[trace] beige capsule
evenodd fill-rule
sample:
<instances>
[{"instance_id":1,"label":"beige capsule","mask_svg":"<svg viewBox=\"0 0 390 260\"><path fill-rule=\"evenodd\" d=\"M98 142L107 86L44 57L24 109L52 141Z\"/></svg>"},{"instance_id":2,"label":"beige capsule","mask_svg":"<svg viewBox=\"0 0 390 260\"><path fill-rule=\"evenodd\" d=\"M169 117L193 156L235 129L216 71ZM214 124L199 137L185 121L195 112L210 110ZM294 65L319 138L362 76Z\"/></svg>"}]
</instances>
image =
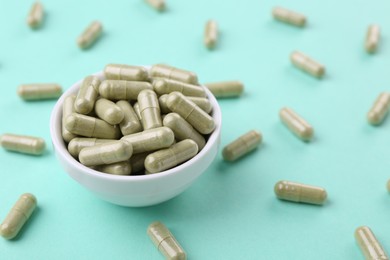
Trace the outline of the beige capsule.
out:
<instances>
[{"instance_id":1,"label":"beige capsule","mask_svg":"<svg viewBox=\"0 0 390 260\"><path fill-rule=\"evenodd\" d=\"M279 115L282 122L286 127L298 137L304 141L311 141L314 135L314 130L312 126L290 108L285 107L280 110Z\"/></svg>"},{"instance_id":2,"label":"beige capsule","mask_svg":"<svg viewBox=\"0 0 390 260\"><path fill-rule=\"evenodd\" d=\"M172 92L168 97L166 103L169 109L173 112L177 113L193 126L196 130L202 134L210 134L215 128L215 123L213 118L201 109L194 103L182 94L178 92Z\"/></svg>"},{"instance_id":3,"label":"beige capsule","mask_svg":"<svg viewBox=\"0 0 390 260\"><path fill-rule=\"evenodd\" d=\"M130 164L132 168L132 173L138 173L142 171L144 171L144 163L145 159L149 153L150 152L147 152L143 153L133 154L129 161Z\"/></svg>"},{"instance_id":4,"label":"beige capsule","mask_svg":"<svg viewBox=\"0 0 390 260\"><path fill-rule=\"evenodd\" d=\"M291 10L286 9L281 7L276 7L272 9L272 14L275 19L288 24L296 26L301 27L305 26L307 18L304 15Z\"/></svg>"},{"instance_id":5,"label":"beige capsule","mask_svg":"<svg viewBox=\"0 0 390 260\"><path fill-rule=\"evenodd\" d=\"M251 130L238 138L226 146L224 148L222 153L224 160L229 161L234 161L240 158L254 150L255 150L262 141L262 136L260 132L253 130Z\"/></svg>"},{"instance_id":6,"label":"beige capsule","mask_svg":"<svg viewBox=\"0 0 390 260\"><path fill-rule=\"evenodd\" d=\"M133 134L122 137L121 140L127 141L131 143L133 147L133 152L134 154L153 151L171 146L174 141L174 134L170 128L166 127L158 127L160 128L155 128L143 131L143 132Z\"/></svg>"},{"instance_id":7,"label":"beige capsule","mask_svg":"<svg viewBox=\"0 0 390 260\"><path fill-rule=\"evenodd\" d=\"M142 116L140 112L140 108L138 102L136 102L135 104L134 102L133 108L137 116L141 123L142 125Z\"/></svg>"},{"instance_id":8,"label":"beige capsule","mask_svg":"<svg viewBox=\"0 0 390 260\"><path fill-rule=\"evenodd\" d=\"M369 227L365 226L362 226L357 228L354 235L358 245L362 252L366 260L388 260L389 258L381 245Z\"/></svg>"},{"instance_id":9,"label":"beige capsule","mask_svg":"<svg viewBox=\"0 0 390 260\"><path fill-rule=\"evenodd\" d=\"M165 0L145 0L145 2L153 8L156 9L156 10L161 12L165 10L166 8Z\"/></svg>"},{"instance_id":10,"label":"beige capsule","mask_svg":"<svg viewBox=\"0 0 390 260\"><path fill-rule=\"evenodd\" d=\"M367 119L370 124L374 125L378 125L383 122L389 110L390 106L390 94L385 92L382 92L378 97L373 105L367 115Z\"/></svg>"},{"instance_id":11,"label":"beige capsule","mask_svg":"<svg viewBox=\"0 0 390 260\"><path fill-rule=\"evenodd\" d=\"M153 79L153 88L155 92L159 95L168 94L175 91L179 92L186 96L202 97L206 97L207 96L205 91L202 87L195 85L190 84L174 80L166 79L163 78Z\"/></svg>"},{"instance_id":12,"label":"beige capsule","mask_svg":"<svg viewBox=\"0 0 390 260\"><path fill-rule=\"evenodd\" d=\"M314 186L293 182L283 180L276 183L274 189L274 191L277 197L282 200L312 204L316 204L320 205L324 203L327 198L327 194L326 190L320 187Z\"/></svg>"},{"instance_id":13,"label":"beige capsule","mask_svg":"<svg viewBox=\"0 0 390 260\"><path fill-rule=\"evenodd\" d=\"M129 161L121 161L123 162L118 162L110 164L98 166L96 170L105 173L115 175L131 175L132 170L131 165Z\"/></svg>"},{"instance_id":14,"label":"beige capsule","mask_svg":"<svg viewBox=\"0 0 390 260\"><path fill-rule=\"evenodd\" d=\"M37 200L34 195L29 193L24 193L26 194L22 194L18 200L8 214L5 219L0 226L0 235L7 239L11 239L15 237L19 232L23 226L30 217L35 209L37 205Z\"/></svg>"},{"instance_id":15,"label":"beige capsule","mask_svg":"<svg viewBox=\"0 0 390 260\"><path fill-rule=\"evenodd\" d=\"M321 64L309 57L300 52L296 51L295 51L291 53L290 58L291 62L298 68L303 71L316 77L321 78L325 73L325 67Z\"/></svg>"},{"instance_id":16,"label":"beige capsule","mask_svg":"<svg viewBox=\"0 0 390 260\"><path fill-rule=\"evenodd\" d=\"M44 153L46 145L44 139L37 137L19 135L11 134L3 134L0 138L0 146L9 151L34 155L40 155Z\"/></svg>"},{"instance_id":17,"label":"beige capsule","mask_svg":"<svg viewBox=\"0 0 390 260\"><path fill-rule=\"evenodd\" d=\"M149 73L152 78L165 78L183 82L195 85L198 85L198 78L196 74L192 72L180 69L164 64L157 64L152 66Z\"/></svg>"},{"instance_id":18,"label":"beige capsule","mask_svg":"<svg viewBox=\"0 0 390 260\"><path fill-rule=\"evenodd\" d=\"M81 114L89 114L93 109L96 101L99 94L99 86L101 82L99 78L95 76L89 76L84 79L78 92L77 97L75 103L75 111Z\"/></svg>"},{"instance_id":19,"label":"beige capsule","mask_svg":"<svg viewBox=\"0 0 390 260\"><path fill-rule=\"evenodd\" d=\"M137 115L133 108L128 101L121 100L116 103L117 106L122 110L124 114L124 118L120 124L119 125L123 136L135 133L140 132L143 130L141 123L139 120Z\"/></svg>"},{"instance_id":20,"label":"beige capsule","mask_svg":"<svg viewBox=\"0 0 390 260\"><path fill-rule=\"evenodd\" d=\"M61 96L62 92L62 87L56 84L48 83L50 84L28 84L20 85L18 88L17 92L19 96L23 99L27 101L37 100L56 99Z\"/></svg>"},{"instance_id":21,"label":"beige capsule","mask_svg":"<svg viewBox=\"0 0 390 260\"><path fill-rule=\"evenodd\" d=\"M101 98L96 101L95 108L95 112L97 116L106 122L112 125L115 125L121 123L124 118L124 113L120 107L118 106L113 102L107 99Z\"/></svg>"},{"instance_id":22,"label":"beige capsule","mask_svg":"<svg viewBox=\"0 0 390 260\"><path fill-rule=\"evenodd\" d=\"M133 150L131 143L124 140L117 140L119 141L114 141L97 145L91 147L87 147L82 149L79 154L79 160L83 165L88 166L92 166L106 164L110 164L114 163L128 160L132 156Z\"/></svg>"},{"instance_id":23,"label":"beige capsule","mask_svg":"<svg viewBox=\"0 0 390 260\"><path fill-rule=\"evenodd\" d=\"M70 115L75 112L74 105L76 97L75 95L71 95L67 97L66 97L64 101L63 106L62 113L63 111L62 118L62 136L65 142L69 142L74 138L77 136L73 134L68 131L65 127L65 120L68 115Z\"/></svg>"},{"instance_id":24,"label":"beige capsule","mask_svg":"<svg viewBox=\"0 0 390 260\"><path fill-rule=\"evenodd\" d=\"M244 87L243 83L239 81L224 81L220 82L206 83L205 85L212 93L216 98L224 98L237 97L241 95L243 93Z\"/></svg>"},{"instance_id":25,"label":"beige capsule","mask_svg":"<svg viewBox=\"0 0 390 260\"><path fill-rule=\"evenodd\" d=\"M157 221L150 224L147 229L147 233L153 243L164 257L169 260L187 260L185 252L173 235L163 223Z\"/></svg>"},{"instance_id":26,"label":"beige capsule","mask_svg":"<svg viewBox=\"0 0 390 260\"><path fill-rule=\"evenodd\" d=\"M99 88L99 92L101 96L107 99L114 100L136 100L139 94L143 90L147 89L154 90L151 84L147 82L134 81L118 80L104 80L101 84Z\"/></svg>"},{"instance_id":27,"label":"beige capsule","mask_svg":"<svg viewBox=\"0 0 390 260\"><path fill-rule=\"evenodd\" d=\"M138 101L141 118L143 129L146 130L154 128L160 127L162 126L161 115L159 104L157 96L155 92L151 90L142 90L138 96Z\"/></svg>"},{"instance_id":28,"label":"beige capsule","mask_svg":"<svg viewBox=\"0 0 390 260\"><path fill-rule=\"evenodd\" d=\"M163 94L165 95L161 95L158 99L159 100L159 104L161 112L161 113L166 114L170 113L171 112L169 108L167 107L166 103L167 97L168 99L168 94Z\"/></svg>"},{"instance_id":29,"label":"beige capsule","mask_svg":"<svg viewBox=\"0 0 390 260\"><path fill-rule=\"evenodd\" d=\"M209 49L214 49L218 41L218 25L216 21L214 20L208 20L206 23L204 33L204 42L205 46Z\"/></svg>"},{"instance_id":30,"label":"beige capsule","mask_svg":"<svg viewBox=\"0 0 390 260\"><path fill-rule=\"evenodd\" d=\"M174 167L194 157L198 152L198 146L193 140L189 139L184 140L179 142L166 149L163 149L153 153L149 154L146 158L144 164L147 171L151 173L157 173Z\"/></svg>"},{"instance_id":31,"label":"beige capsule","mask_svg":"<svg viewBox=\"0 0 390 260\"><path fill-rule=\"evenodd\" d=\"M376 25L374 24L369 26L367 31L365 43L365 48L368 53L372 53L376 52L377 49L379 44L380 38L380 29L379 25Z\"/></svg>"},{"instance_id":32,"label":"beige capsule","mask_svg":"<svg viewBox=\"0 0 390 260\"><path fill-rule=\"evenodd\" d=\"M86 137L92 137L106 139L118 139L120 136L120 132L119 128L111 125L104 121L103 120L88 116L75 113L71 114L65 120L65 126L67 130L74 134L79 135Z\"/></svg>"},{"instance_id":33,"label":"beige capsule","mask_svg":"<svg viewBox=\"0 0 390 260\"><path fill-rule=\"evenodd\" d=\"M190 139L197 143L200 152L200 150L202 150L205 145L205 138L200 134L185 120L178 114L176 113L170 113L165 116L165 117L163 121L163 125L170 128L173 132L175 136L175 139L179 141L186 139Z\"/></svg>"},{"instance_id":34,"label":"beige capsule","mask_svg":"<svg viewBox=\"0 0 390 260\"><path fill-rule=\"evenodd\" d=\"M148 71L144 68L145 67L120 64L109 64L105 66L104 70L105 78L111 80L116 80L137 81L148 81L149 76L148 75Z\"/></svg>"},{"instance_id":35,"label":"beige capsule","mask_svg":"<svg viewBox=\"0 0 390 260\"><path fill-rule=\"evenodd\" d=\"M84 138L76 137L69 142L68 147L68 151L73 157L78 158L80 152L83 148L90 147L109 142L113 142L115 140L110 139L106 139L88 138Z\"/></svg>"},{"instance_id":36,"label":"beige capsule","mask_svg":"<svg viewBox=\"0 0 390 260\"><path fill-rule=\"evenodd\" d=\"M102 24L98 21L93 21L78 38L77 41L78 46L82 49L86 49L92 46L98 39L101 35L103 30Z\"/></svg>"},{"instance_id":37,"label":"beige capsule","mask_svg":"<svg viewBox=\"0 0 390 260\"><path fill-rule=\"evenodd\" d=\"M36 1L32 6L30 11L27 17L27 24L28 24L30 28L34 29L40 27L43 21L44 17L44 9L42 3L38 1Z\"/></svg>"},{"instance_id":38,"label":"beige capsule","mask_svg":"<svg viewBox=\"0 0 390 260\"><path fill-rule=\"evenodd\" d=\"M186 97L198 106L207 113L209 114L212 110L212 105L210 101L207 98L197 97L188 96ZM160 109L162 113L167 114L171 112L169 108L167 107L166 103L167 97L168 99L168 94L164 94L159 97L159 101Z\"/></svg>"}]
</instances>

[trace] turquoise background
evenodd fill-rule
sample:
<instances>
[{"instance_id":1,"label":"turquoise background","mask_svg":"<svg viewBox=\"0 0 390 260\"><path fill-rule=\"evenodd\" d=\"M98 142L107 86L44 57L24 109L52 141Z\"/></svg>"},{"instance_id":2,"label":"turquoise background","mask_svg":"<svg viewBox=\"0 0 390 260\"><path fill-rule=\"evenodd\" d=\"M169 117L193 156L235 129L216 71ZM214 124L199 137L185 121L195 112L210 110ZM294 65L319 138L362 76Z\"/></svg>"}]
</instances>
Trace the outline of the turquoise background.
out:
<instances>
[{"instance_id":1,"label":"turquoise background","mask_svg":"<svg viewBox=\"0 0 390 260\"><path fill-rule=\"evenodd\" d=\"M390 197L385 187L390 175L390 119L378 127L368 126L365 116L379 93L388 90L390 82L389 2L385 0L271 1L250 0L246 1L167 0L168 12L158 13L141 1L45 0L46 17L43 27L33 32L25 23L32 1L3 1L1 5L0 28L1 35L0 50L0 133L15 133L42 136L48 144L47 153L39 158L0 150L1 179L0 194L0 219L4 218L21 193L30 192L37 196L40 206L15 241L0 240L0 259L163 259L146 236L146 228L153 220L160 220L168 226L186 250L189 259L364 259L354 240L354 230L361 225L370 226L384 247L390 252ZM19 84L41 82L58 82L65 89L88 74L101 70L107 63L150 64L162 62L195 71L202 82L238 79L245 83L245 94L239 99L219 100L223 114L222 147L252 128L263 132L264 144L255 152L234 164L223 162L220 153L210 168L183 194L158 206L143 208L125 208L101 201L70 178L59 165L52 150L49 132L49 116L56 101L24 102L15 93ZM323 207L277 201L273 192L273 185L281 178L325 187L330 199ZM306 144L294 137L279 121L278 112L282 106L290 106L314 126L316 132L314 141ZM288 56L294 50L300 50L327 66L325 79L316 80L291 66ZM300 29L274 21L271 16L271 8L279 4L308 15L308 27ZM82 51L75 45L76 38L93 19L99 19L104 25L104 35L91 50ZM383 36L378 54L367 55L362 46L369 23L379 23ZM219 21L221 36L217 49L209 52L203 45L203 27L209 17Z\"/></svg>"}]
</instances>

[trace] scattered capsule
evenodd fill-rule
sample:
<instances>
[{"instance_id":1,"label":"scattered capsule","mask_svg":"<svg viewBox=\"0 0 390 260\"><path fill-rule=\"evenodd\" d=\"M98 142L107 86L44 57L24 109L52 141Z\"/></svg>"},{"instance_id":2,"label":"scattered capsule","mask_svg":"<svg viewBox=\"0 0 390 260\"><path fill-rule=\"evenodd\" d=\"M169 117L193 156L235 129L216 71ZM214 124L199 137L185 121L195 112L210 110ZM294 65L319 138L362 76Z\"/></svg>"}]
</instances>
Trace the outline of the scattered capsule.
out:
<instances>
[{"instance_id":1,"label":"scattered capsule","mask_svg":"<svg viewBox=\"0 0 390 260\"><path fill-rule=\"evenodd\" d=\"M237 97L241 95L243 93L244 87L243 83L239 81L225 81L223 82L206 83L205 85L212 93L216 98L224 98Z\"/></svg>"},{"instance_id":2,"label":"scattered capsule","mask_svg":"<svg viewBox=\"0 0 390 260\"><path fill-rule=\"evenodd\" d=\"M178 242L172 234L168 229L163 223L157 221L150 224L147 229L147 233L153 243L164 257L168 260L186 260L186 254Z\"/></svg>"},{"instance_id":3,"label":"scattered capsule","mask_svg":"<svg viewBox=\"0 0 390 260\"><path fill-rule=\"evenodd\" d=\"M119 64L107 64L104 70L105 78L111 80L117 80L136 81L147 81L149 76L148 77L148 72L144 67Z\"/></svg>"},{"instance_id":4,"label":"scattered capsule","mask_svg":"<svg viewBox=\"0 0 390 260\"><path fill-rule=\"evenodd\" d=\"M151 84L147 82L134 81L118 80L104 80L101 84L99 88L99 92L101 96L107 99L114 100L136 100L139 94L143 90L147 89L154 90Z\"/></svg>"},{"instance_id":5,"label":"scattered capsule","mask_svg":"<svg viewBox=\"0 0 390 260\"><path fill-rule=\"evenodd\" d=\"M312 204L316 204L320 205L324 203L327 198L327 194L326 190L320 187L307 185L288 181L280 181L275 184L274 191L277 197L282 200Z\"/></svg>"},{"instance_id":6,"label":"scattered capsule","mask_svg":"<svg viewBox=\"0 0 390 260\"><path fill-rule=\"evenodd\" d=\"M103 98L101 98L96 101L95 108L95 112L97 116L106 122L112 125L114 125L118 124L122 121L124 117L124 113L121 108L111 101Z\"/></svg>"},{"instance_id":7,"label":"scattered capsule","mask_svg":"<svg viewBox=\"0 0 390 260\"><path fill-rule=\"evenodd\" d=\"M133 174L134 173L138 173L144 170L144 163L145 159L149 153L146 152L144 153L133 154L129 161L132 169L132 176Z\"/></svg>"},{"instance_id":8,"label":"scattered capsule","mask_svg":"<svg viewBox=\"0 0 390 260\"><path fill-rule=\"evenodd\" d=\"M34 155L39 155L43 154L44 151L46 146L44 139L38 137L26 136L11 134L3 134L0 138L0 146L9 151Z\"/></svg>"},{"instance_id":9,"label":"scattered capsule","mask_svg":"<svg viewBox=\"0 0 390 260\"><path fill-rule=\"evenodd\" d=\"M38 1L36 1L32 6L27 18L27 24L33 29L40 27L43 21L44 15L44 9L42 3L41 3Z\"/></svg>"},{"instance_id":10,"label":"scattered capsule","mask_svg":"<svg viewBox=\"0 0 390 260\"><path fill-rule=\"evenodd\" d=\"M112 164L102 165L97 167L97 170L102 172L114 175L131 175L132 169L129 161L124 161L122 162L117 162Z\"/></svg>"},{"instance_id":11,"label":"scattered capsule","mask_svg":"<svg viewBox=\"0 0 390 260\"><path fill-rule=\"evenodd\" d=\"M389 110L390 106L390 94L388 93L382 92L378 97L370 110L367 115L367 119L370 124L374 125L378 125L382 123L386 116Z\"/></svg>"},{"instance_id":12,"label":"scattered capsule","mask_svg":"<svg viewBox=\"0 0 390 260\"><path fill-rule=\"evenodd\" d=\"M150 72L150 76L154 78L166 78L183 82L191 84L198 85L198 78L196 74L192 72L180 69L164 64L156 64L151 67Z\"/></svg>"},{"instance_id":13,"label":"scattered capsule","mask_svg":"<svg viewBox=\"0 0 390 260\"><path fill-rule=\"evenodd\" d=\"M205 27L204 36L204 42L205 46L209 49L214 49L217 43L218 39L218 25L216 21L212 20L208 20L206 23Z\"/></svg>"},{"instance_id":14,"label":"scattered capsule","mask_svg":"<svg viewBox=\"0 0 390 260\"><path fill-rule=\"evenodd\" d=\"M132 156L133 150L131 143L123 140L117 140L119 141L114 141L93 146L84 148L80 151L79 156L80 163L86 166L92 166L106 164L110 164L114 163L128 160Z\"/></svg>"},{"instance_id":15,"label":"scattered capsule","mask_svg":"<svg viewBox=\"0 0 390 260\"><path fill-rule=\"evenodd\" d=\"M146 0L144 1L148 4L153 8L156 9L156 10L161 12L165 10L166 6L165 4L165 0Z\"/></svg>"},{"instance_id":16,"label":"scattered capsule","mask_svg":"<svg viewBox=\"0 0 390 260\"><path fill-rule=\"evenodd\" d=\"M175 91L179 92L186 96L202 97L206 97L207 96L205 90L201 87L199 86L186 83L180 81L161 78L160 78L153 80L153 88L155 92L159 95L168 94Z\"/></svg>"},{"instance_id":17,"label":"scattered capsule","mask_svg":"<svg viewBox=\"0 0 390 260\"><path fill-rule=\"evenodd\" d=\"M388 260L389 258L381 245L369 227L365 226L362 226L357 228L354 235L358 245L364 256L366 260Z\"/></svg>"},{"instance_id":18,"label":"scattered capsule","mask_svg":"<svg viewBox=\"0 0 390 260\"><path fill-rule=\"evenodd\" d=\"M146 130L154 128L161 127L162 125L160 109L158 100L157 96L155 92L151 90L142 90L138 96L138 101L141 117L143 129Z\"/></svg>"},{"instance_id":19,"label":"scattered capsule","mask_svg":"<svg viewBox=\"0 0 390 260\"><path fill-rule=\"evenodd\" d=\"M376 52L377 49L379 44L380 38L380 27L377 25L371 25L368 27L365 44L365 48L368 53L372 53Z\"/></svg>"},{"instance_id":20,"label":"scattered capsule","mask_svg":"<svg viewBox=\"0 0 390 260\"><path fill-rule=\"evenodd\" d=\"M93 21L78 38L77 41L78 46L82 49L86 49L92 46L97 40L101 35L103 29L102 24L98 21Z\"/></svg>"},{"instance_id":21,"label":"scattered capsule","mask_svg":"<svg viewBox=\"0 0 390 260\"><path fill-rule=\"evenodd\" d=\"M23 99L28 101L33 100L41 100L52 99L56 99L61 96L62 92L62 87L56 84L27 84L25 85L20 85L18 88L17 92L19 96Z\"/></svg>"},{"instance_id":22,"label":"scattered capsule","mask_svg":"<svg viewBox=\"0 0 390 260\"><path fill-rule=\"evenodd\" d=\"M296 26L301 27L305 26L306 22L306 17L302 14L296 12L280 7L275 7L272 12L272 14L275 19L280 21L286 23Z\"/></svg>"},{"instance_id":23,"label":"scattered capsule","mask_svg":"<svg viewBox=\"0 0 390 260\"><path fill-rule=\"evenodd\" d=\"M136 113L133 108L128 101L121 100L116 103L117 106L122 110L124 114L124 118L120 124L119 125L123 136L139 132L141 132L143 129L141 124Z\"/></svg>"},{"instance_id":24,"label":"scattered capsule","mask_svg":"<svg viewBox=\"0 0 390 260\"><path fill-rule=\"evenodd\" d=\"M109 142L113 142L113 140L111 139L107 139L87 138L82 138L76 137L69 142L68 146L68 150L71 155L76 158L78 158L80 152L83 148L90 147Z\"/></svg>"},{"instance_id":25,"label":"scattered capsule","mask_svg":"<svg viewBox=\"0 0 390 260\"><path fill-rule=\"evenodd\" d=\"M253 130L251 130L226 146L224 148L222 153L224 160L229 161L234 161L242 157L247 154L256 149L258 145L262 142L262 136L260 132Z\"/></svg>"},{"instance_id":26,"label":"scattered capsule","mask_svg":"<svg viewBox=\"0 0 390 260\"><path fill-rule=\"evenodd\" d=\"M71 95L67 97L66 97L63 104L62 125L62 136L65 142L69 142L74 138L77 136L73 134L68 131L65 127L65 120L68 115L70 115L75 112L74 105L76 97L75 95Z\"/></svg>"},{"instance_id":27,"label":"scattered capsule","mask_svg":"<svg viewBox=\"0 0 390 260\"><path fill-rule=\"evenodd\" d=\"M121 140L127 141L131 143L133 147L133 152L134 154L153 151L171 146L174 141L174 134L170 128L166 127L158 127L160 128L155 128L143 131L143 132L133 134L122 137Z\"/></svg>"},{"instance_id":28,"label":"scattered capsule","mask_svg":"<svg viewBox=\"0 0 390 260\"><path fill-rule=\"evenodd\" d=\"M325 67L321 64L307 56L300 52L296 51L295 51L290 55L290 59L293 64L298 68L312 75L313 76L320 78L321 77L325 74Z\"/></svg>"},{"instance_id":29,"label":"scattered capsule","mask_svg":"<svg viewBox=\"0 0 390 260\"><path fill-rule=\"evenodd\" d=\"M309 141L313 138L314 132L313 127L291 109L286 107L280 110L279 115L281 120L286 127L298 137L304 141Z\"/></svg>"},{"instance_id":30,"label":"scattered capsule","mask_svg":"<svg viewBox=\"0 0 390 260\"><path fill-rule=\"evenodd\" d=\"M74 134L79 135L86 137L92 137L106 139L116 139L120 137L120 131L118 127L113 126L102 120L92 117L84 115L74 113L68 116L65 120L65 126L67 130Z\"/></svg>"},{"instance_id":31,"label":"scattered capsule","mask_svg":"<svg viewBox=\"0 0 390 260\"><path fill-rule=\"evenodd\" d=\"M186 139L190 139L197 143L200 152L200 150L202 150L205 145L205 138L200 134L185 120L179 115L176 113L170 113L165 116L165 117L163 121L163 125L170 128L173 132L175 136L176 140L180 141Z\"/></svg>"},{"instance_id":32,"label":"scattered capsule","mask_svg":"<svg viewBox=\"0 0 390 260\"><path fill-rule=\"evenodd\" d=\"M84 79L78 92L77 97L75 103L75 111L81 114L89 114L93 109L99 93L99 86L101 82L99 78L95 76L89 76Z\"/></svg>"},{"instance_id":33,"label":"scattered capsule","mask_svg":"<svg viewBox=\"0 0 390 260\"><path fill-rule=\"evenodd\" d=\"M29 193L24 193L26 194L22 194L18 200L8 214L3 222L0 226L0 235L7 239L11 239L15 237L19 232L23 226L30 217L35 209L37 205L37 200L35 196Z\"/></svg>"}]
</instances>

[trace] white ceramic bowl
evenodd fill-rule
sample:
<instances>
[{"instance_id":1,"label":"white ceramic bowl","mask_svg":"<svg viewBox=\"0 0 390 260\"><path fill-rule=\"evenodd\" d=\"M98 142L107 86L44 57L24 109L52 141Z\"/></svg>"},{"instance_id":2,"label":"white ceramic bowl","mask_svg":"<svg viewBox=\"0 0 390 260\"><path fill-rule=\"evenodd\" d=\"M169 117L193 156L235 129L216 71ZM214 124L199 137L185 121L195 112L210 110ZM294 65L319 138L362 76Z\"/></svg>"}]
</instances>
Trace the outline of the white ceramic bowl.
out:
<instances>
[{"instance_id":1,"label":"white ceramic bowl","mask_svg":"<svg viewBox=\"0 0 390 260\"><path fill-rule=\"evenodd\" d=\"M136 207L154 205L168 200L178 195L186 189L207 169L214 159L218 151L220 142L221 122L221 113L220 108L215 98L207 88L205 88L209 99L213 106L212 116L216 123L216 128L210 136L204 148L192 159L178 166L160 173L140 176L119 176L102 173L91 169L81 164L70 155L62 138L61 131L62 107L65 97L77 93L82 82L82 79L68 89L58 100L52 112L50 122L50 129L51 137L55 153L65 171L76 181L102 199L118 205ZM94 74L102 80L104 79L104 74L102 72Z\"/></svg>"}]
</instances>

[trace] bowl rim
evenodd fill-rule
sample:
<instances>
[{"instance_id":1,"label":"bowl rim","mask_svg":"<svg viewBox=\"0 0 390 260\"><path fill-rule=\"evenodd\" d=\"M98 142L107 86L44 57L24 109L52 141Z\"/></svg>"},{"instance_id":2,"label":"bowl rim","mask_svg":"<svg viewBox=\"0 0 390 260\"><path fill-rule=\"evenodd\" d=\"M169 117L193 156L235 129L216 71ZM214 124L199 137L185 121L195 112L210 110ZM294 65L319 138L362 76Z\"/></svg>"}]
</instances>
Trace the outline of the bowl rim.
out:
<instances>
[{"instance_id":1,"label":"bowl rim","mask_svg":"<svg viewBox=\"0 0 390 260\"><path fill-rule=\"evenodd\" d=\"M63 93L56 103L51 113L50 120L50 134L52 143L57 155L62 157L66 162L74 167L78 168L85 174L91 177L95 178L121 182L126 181L133 182L144 181L162 178L180 173L184 169L198 161L202 157L207 156L207 152L215 145L218 145L222 121L222 116L220 107L214 95L203 85L199 85L204 88L213 108L211 115L215 121L216 126L212 133L209 136L204 148L195 156L189 160L175 167L158 173L159 174L135 175L116 175L104 173L87 167L83 165L72 156L68 151L65 143L62 137L62 125L55 125L56 121L62 122L62 120L57 118L62 116L62 106L65 99L67 97L71 94L75 94L82 83L83 78L75 83ZM98 76L101 80L105 79L103 70L90 75ZM142 66L148 70L150 66Z\"/></svg>"}]
</instances>

